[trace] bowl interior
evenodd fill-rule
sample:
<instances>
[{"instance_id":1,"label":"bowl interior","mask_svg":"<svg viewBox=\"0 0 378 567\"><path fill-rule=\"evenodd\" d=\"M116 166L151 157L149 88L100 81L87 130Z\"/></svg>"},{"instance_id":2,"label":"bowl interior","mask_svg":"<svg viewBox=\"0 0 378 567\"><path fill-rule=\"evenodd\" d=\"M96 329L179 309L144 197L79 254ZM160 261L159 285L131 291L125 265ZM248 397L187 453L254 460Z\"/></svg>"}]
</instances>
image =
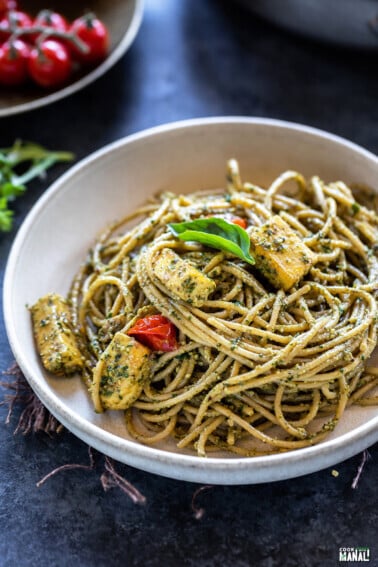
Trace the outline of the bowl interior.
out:
<instances>
[{"instance_id":1,"label":"bowl interior","mask_svg":"<svg viewBox=\"0 0 378 567\"><path fill-rule=\"evenodd\" d=\"M109 59L123 40L133 21L137 10L141 4L140 0L114 0L110 2L106 0L87 0L85 4L72 0L68 0L62 5L60 1L26 0L22 4L22 9L33 15L46 8L60 12L71 21L87 12L92 12L104 22L109 30L110 44ZM32 103L41 103L52 96L54 91L47 90L30 83L22 87L8 88L2 87L0 94L0 116L10 114L19 108ZM95 71L97 76L100 67L105 66L106 60L95 70L87 70L78 75L73 75L71 83L58 91L71 91L73 86L87 76Z\"/></svg>"},{"instance_id":2,"label":"bowl interior","mask_svg":"<svg viewBox=\"0 0 378 567\"><path fill-rule=\"evenodd\" d=\"M159 128L121 141L87 159L58 181L39 201L20 230L9 260L6 277L4 301L7 330L16 357L37 393L50 409L77 434L94 445L100 440L101 449L126 462L131 445L135 447L137 443L128 443L121 411L96 415L79 378L64 379L51 376L43 370L35 349L27 304L32 304L41 296L49 292L67 293L71 280L97 234L110 223L131 211L157 191L187 192L207 188L225 187L225 163L231 156L239 160L243 179L265 185L285 169L296 169L307 177L316 174L327 181L341 179L348 183L359 182L373 187L377 183L378 161L374 156L338 139L314 131L277 122L226 119L218 121L194 121L169 128ZM332 448L332 442L339 443L343 450L343 438L358 432L356 444L346 443L340 460L361 449L361 443L378 438L378 408L352 408L329 439L321 445L296 452L298 456L307 452L316 456L322 453L322 446ZM140 445L138 449L146 459L154 459L159 451ZM174 442L159 447L175 452ZM144 461L141 468L152 469ZM267 464L271 457L261 457ZM234 459L219 459L230 462ZM165 470L161 474L171 474Z\"/></svg>"}]
</instances>

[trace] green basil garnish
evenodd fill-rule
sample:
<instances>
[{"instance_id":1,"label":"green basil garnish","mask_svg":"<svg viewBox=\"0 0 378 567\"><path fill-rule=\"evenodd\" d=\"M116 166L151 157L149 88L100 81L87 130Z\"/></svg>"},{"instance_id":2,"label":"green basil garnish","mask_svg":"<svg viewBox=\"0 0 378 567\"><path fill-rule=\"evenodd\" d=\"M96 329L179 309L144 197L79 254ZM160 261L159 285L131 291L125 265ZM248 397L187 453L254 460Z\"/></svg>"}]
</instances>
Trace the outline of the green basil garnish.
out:
<instances>
[{"instance_id":1,"label":"green basil garnish","mask_svg":"<svg viewBox=\"0 0 378 567\"><path fill-rule=\"evenodd\" d=\"M181 240L186 241L194 241L199 242L213 248L231 253L241 259L251 264L255 264L255 260L250 254L250 239L248 233L242 228L221 218L215 217L210 217L187 222L175 223L168 224L169 228L174 235Z\"/></svg>"}]
</instances>

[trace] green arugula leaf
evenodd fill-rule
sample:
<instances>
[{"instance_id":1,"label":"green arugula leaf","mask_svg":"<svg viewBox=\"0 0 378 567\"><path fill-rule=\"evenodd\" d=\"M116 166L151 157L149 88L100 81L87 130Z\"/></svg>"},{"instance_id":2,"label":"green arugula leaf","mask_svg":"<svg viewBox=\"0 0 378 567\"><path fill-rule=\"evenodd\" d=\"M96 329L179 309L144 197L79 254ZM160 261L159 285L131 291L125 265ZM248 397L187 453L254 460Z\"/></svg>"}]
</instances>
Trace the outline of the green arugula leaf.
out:
<instances>
[{"instance_id":1,"label":"green arugula leaf","mask_svg":"<svg viewBox=\"0 0 378 567\"><path fill-rule=\"evenodd\" d=\"M4 197L8 199L8 200L12 200L16 197L20 195L25 191L26 187L23 185L17 184L10 182L6 182L1 185L0 186L0 197Z\"/></svg>"},{"instance_id":2,"label":"green arugula leaf","mask_svg":"<svg viewBox=\"0 0 378 567\"><path fill-rule=\"evenodd\" d=\"M13 222L13 213L9 208L9 202L12 201L26 190L26 184L33 179L37 177L41 177L51 166L58 162L66 162L71 161L75 156L69 152L58 152L50 151L38 144L16 140L12 147L4 149L0 149L0 231L7 231L11 230Z\"/></svg>"},{"instance_id":3,"label":"green arugula leaf","mask_svg":"<svg viewBox=\"0 0 378 567\"><path fill-rule=\"evenodd\" d=\"M16 140L14 144L11 148L4 149L0 149L0 165L2 161L12 167L24 162L44 160L47 157L54 157L56 161L71 161L74 157L71 152L57 152L48 150L42 146L33 142L23 142L20 140Z\"/></svg>"},{"instance_id":4,"label":"green arugula leaf","mask_svg":"<svg viewBox=\"0 0 378 567\"><path fill-rule=\"evenodd\" d=\"M6 198L0 198L0 231L7 232L11 230L12 226L13 215L13 211L12 211L8 209L7 200Z\"/></svg>"},{"instance_id":5,"label":"green arugula leaf","mask_svg":"<svg viewBox=\"0 0 378 567\"><path fill-rule=\"evenodd\" d=\"M242 228L221 218L215 217L200 219L193 221L167 224L170 231L179 239L185 241L194 241L199 242L213 248L231 253L241 259L251 264L255 263L254 259L250 254L250 239L248 233Z\"/></svg>"}]
</instances>

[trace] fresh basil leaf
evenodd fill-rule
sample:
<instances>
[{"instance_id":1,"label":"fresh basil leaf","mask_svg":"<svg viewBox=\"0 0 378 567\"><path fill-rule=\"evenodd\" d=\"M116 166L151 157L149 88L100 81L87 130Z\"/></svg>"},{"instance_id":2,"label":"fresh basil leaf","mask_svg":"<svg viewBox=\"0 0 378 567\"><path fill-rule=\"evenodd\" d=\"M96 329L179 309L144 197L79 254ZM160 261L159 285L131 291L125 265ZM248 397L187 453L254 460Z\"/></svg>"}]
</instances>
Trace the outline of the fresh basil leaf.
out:
<instances>
[{"instance_id":1,"label":"fresh basil leaf","mask_svg":"<svg viewBox=\"0 0 378 567\"><path fill-rule=\"evenodd\" d=\"M169 228L174 235L181 240L186 241L194 241L199 242L213 248L231 253L241 259L251 264L255 263L254 259L250 254L250 239L248 233L242 228L221 218L214 217L185 222L168 224Z\"/></svg>"}]
</instances>

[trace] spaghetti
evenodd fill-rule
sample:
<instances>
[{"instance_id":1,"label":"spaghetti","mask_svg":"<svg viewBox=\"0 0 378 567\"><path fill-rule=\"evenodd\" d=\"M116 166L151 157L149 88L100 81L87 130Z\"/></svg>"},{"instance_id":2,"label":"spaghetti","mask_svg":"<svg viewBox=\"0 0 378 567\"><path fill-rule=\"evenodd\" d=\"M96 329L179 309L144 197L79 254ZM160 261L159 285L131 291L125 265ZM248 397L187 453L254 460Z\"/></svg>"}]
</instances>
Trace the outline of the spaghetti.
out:
<instances>
[{"instance_id":1,"label":"spaghetti","mask_svg":"<svg viewBox=\"0 0 378 567\"><path fill-rule=\"evenodd\" d=\"M377 246L378 218L375 212L356 202L351 190L343 182L325 183L315 176L307 182L299 173L289 171L279 176L268 189L241 181L237 161L229 160L227 175L227 189L184 195L163 194L108 229L101 235L75 279L69 296L75 333L84 362L83 374L97 411L104 410L100 395L103 382L101 363L116 333L127 334L137 321L147 316L161 314L177 328L177 348L167 352L151 351L149 376L137 398L125 412L126 427L131 436L147 445L174 436L179 449L194 448L201 457L214 450L227 450L244 457L306 447L321 441L333 430L349 404L377 404L378 371L366 364L376 345L378 270ZM310 258L301 278L293 284L279 285L262 266L280 252L283 259L295 255L295 250L285 247L285 238L260 242L261 255L255 246L256 266L251 265L227 251L215 249L195 241L181 241L167 225L207 218L241 219L253 243L253 235L274 223L277 215L306 249ZM166 249L216 284L208 296L197 302L185 299L176 292L173 274L170 282L158 275L157 260Z\"/></svg>"}]
</instances>

